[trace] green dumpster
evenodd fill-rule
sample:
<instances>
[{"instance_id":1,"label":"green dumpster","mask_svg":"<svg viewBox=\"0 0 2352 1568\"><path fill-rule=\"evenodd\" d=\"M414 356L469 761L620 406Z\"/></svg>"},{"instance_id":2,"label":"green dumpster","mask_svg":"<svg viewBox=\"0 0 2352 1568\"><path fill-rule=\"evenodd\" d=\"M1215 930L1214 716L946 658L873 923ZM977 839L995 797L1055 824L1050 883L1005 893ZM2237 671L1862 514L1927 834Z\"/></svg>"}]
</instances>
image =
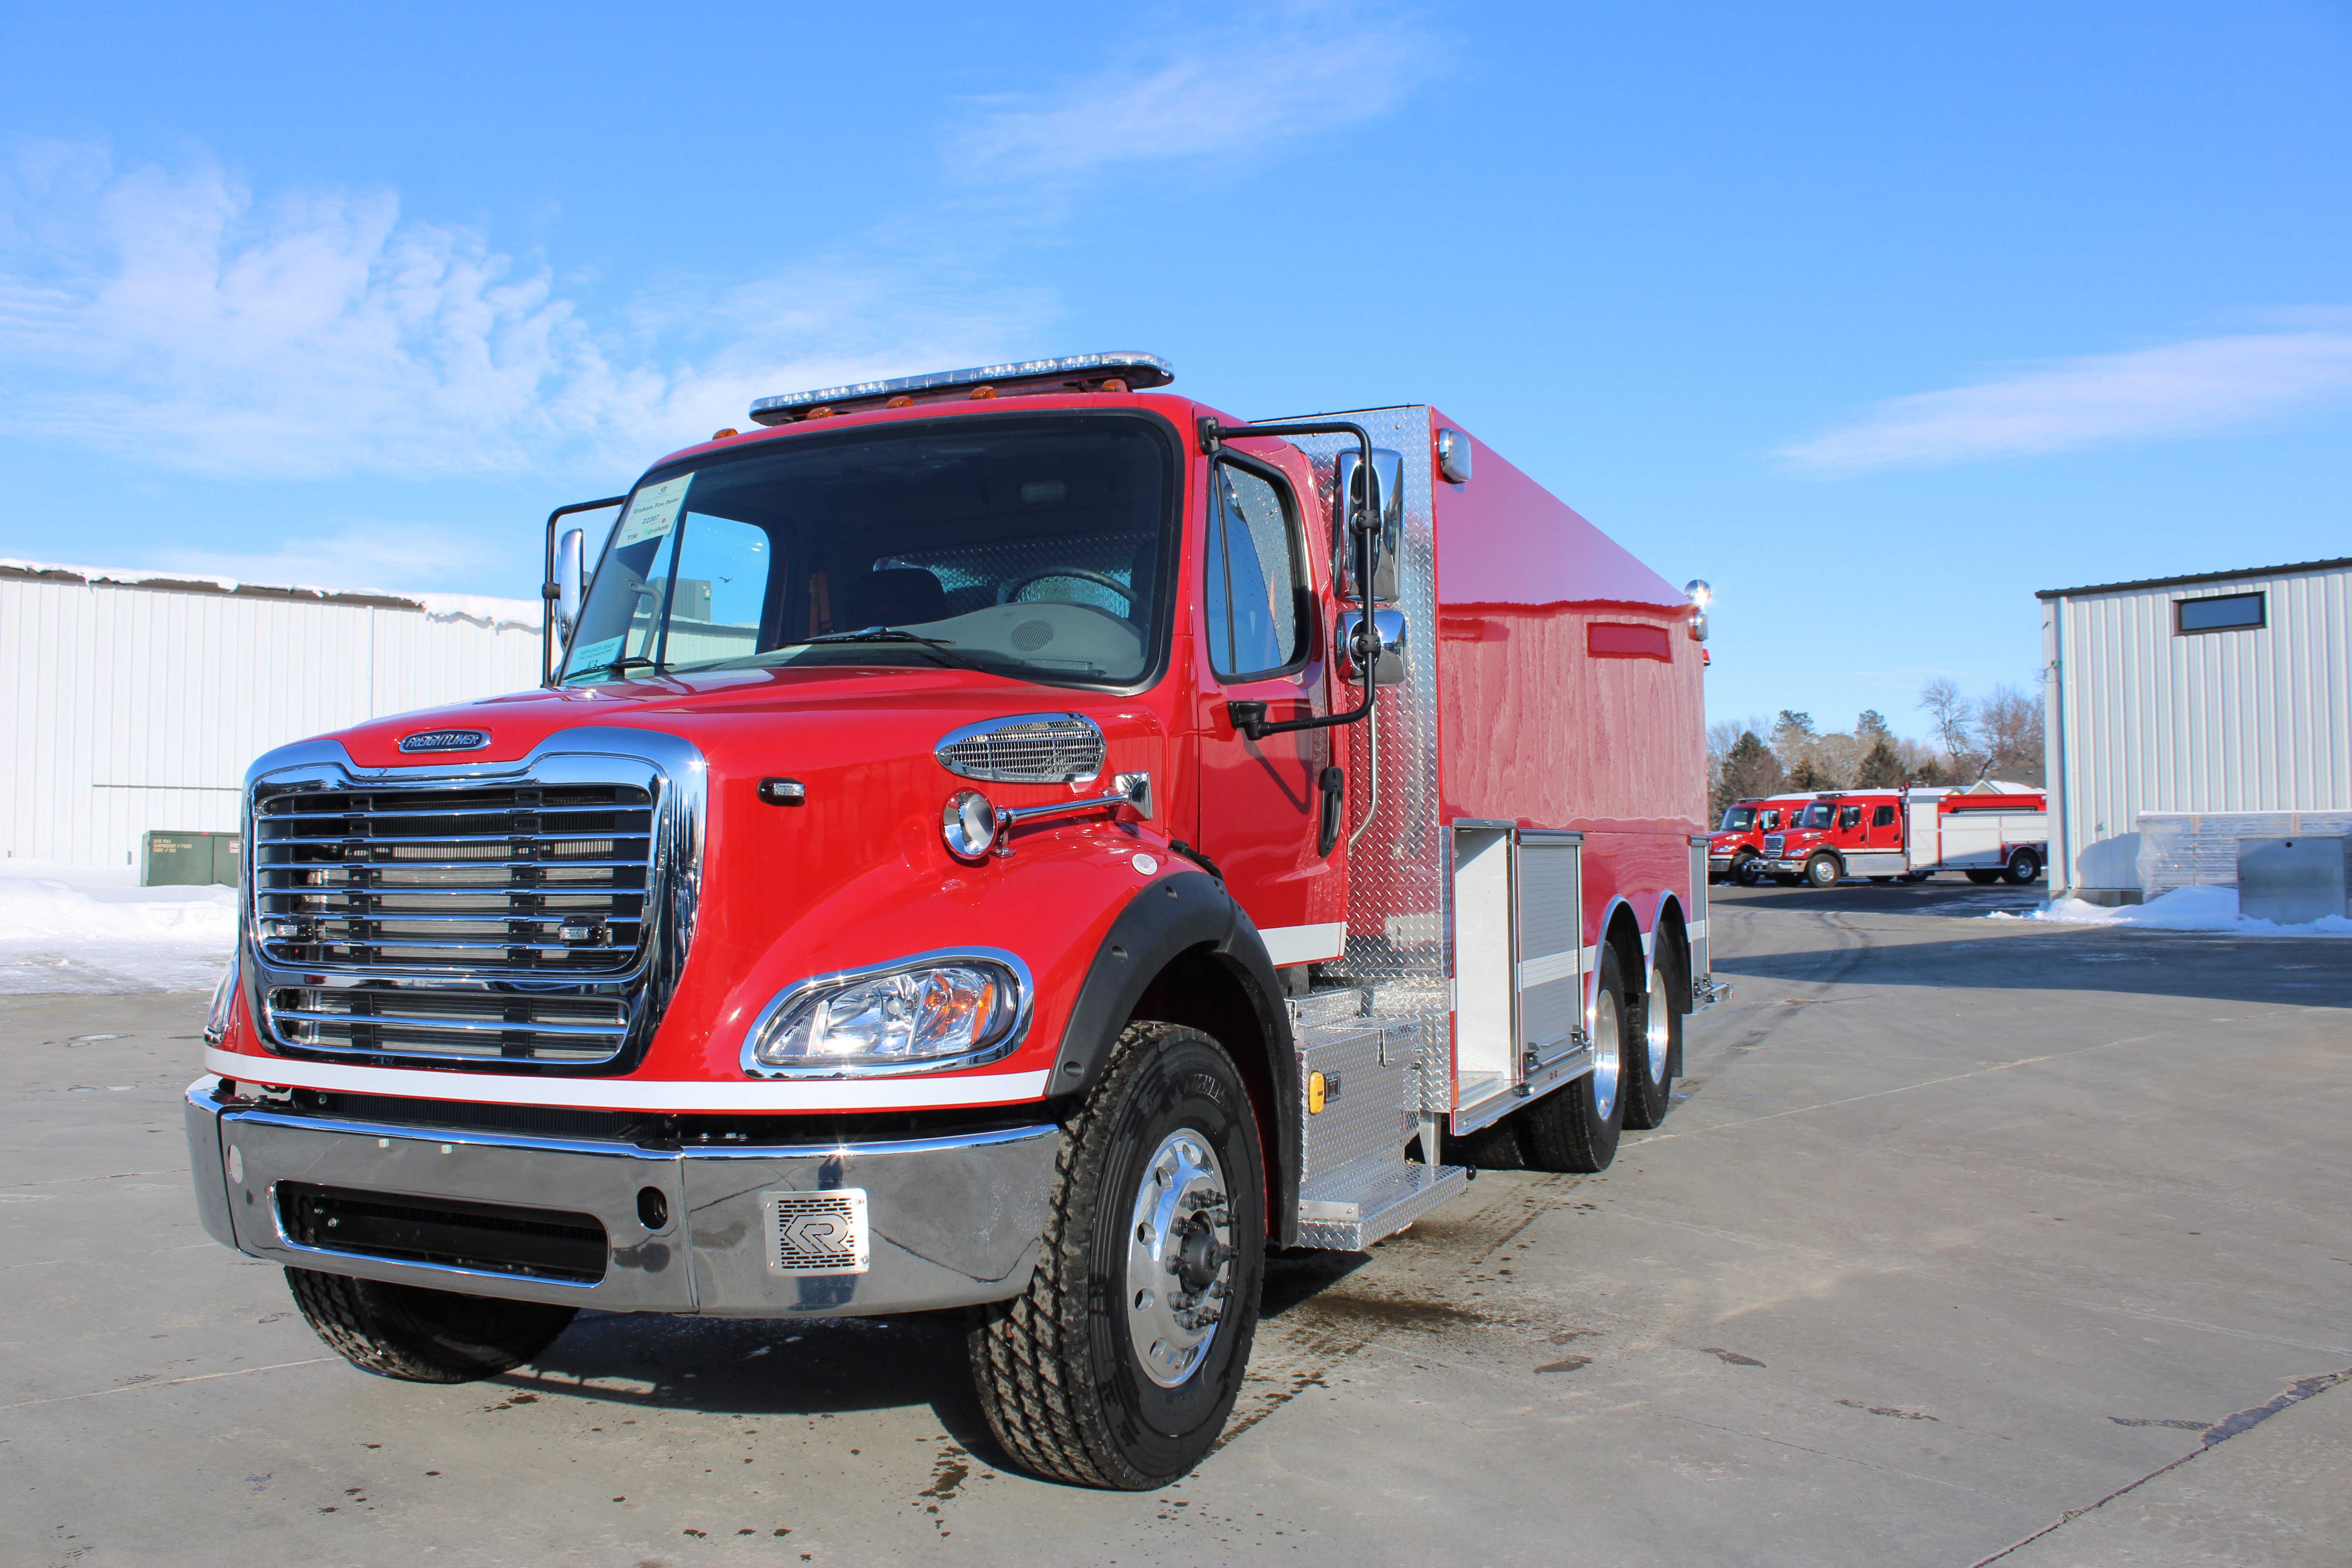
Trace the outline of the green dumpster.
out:
<instances>
[{"instance_id":1,"label":"green dumpster","mask_svg":"<svg viewBox=\"0 0 2352 1568\"><path fill-rule=\"evenodd\" d=\"M148 886L237 885L242 835L235 832L187 832L151 831L146 834L142 883Z\"/></svg>"}]
</instances>

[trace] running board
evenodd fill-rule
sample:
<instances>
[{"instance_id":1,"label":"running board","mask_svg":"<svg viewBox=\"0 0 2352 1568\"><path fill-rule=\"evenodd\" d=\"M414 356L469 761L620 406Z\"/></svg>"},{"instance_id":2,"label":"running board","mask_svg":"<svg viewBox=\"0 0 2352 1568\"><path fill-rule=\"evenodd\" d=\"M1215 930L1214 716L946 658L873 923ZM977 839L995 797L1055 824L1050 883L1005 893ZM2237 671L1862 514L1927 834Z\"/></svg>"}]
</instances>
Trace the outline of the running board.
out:
<instances>
[{"instance_id":1,"label":"running board","mask_svg":"<svg viewBox=\"0 0 2352 1568\"><path fill-rule=\"evenodd\" d=\"M1467 1189L1472 1174L1466 1168L1401 1163L1385 1156L1315 1179L1301 1194L1298 1207L1297 1244L1305 1247L1361 1252Z\"/></svg>"}]
</instances>

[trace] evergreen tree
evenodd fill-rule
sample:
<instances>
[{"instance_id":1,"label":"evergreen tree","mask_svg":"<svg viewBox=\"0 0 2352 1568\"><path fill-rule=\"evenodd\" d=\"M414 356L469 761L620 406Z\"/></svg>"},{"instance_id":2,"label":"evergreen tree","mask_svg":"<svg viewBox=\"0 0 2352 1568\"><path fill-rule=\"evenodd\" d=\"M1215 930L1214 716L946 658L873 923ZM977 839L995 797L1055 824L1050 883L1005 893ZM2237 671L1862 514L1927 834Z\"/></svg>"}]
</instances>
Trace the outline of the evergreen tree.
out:
<instances>
[{"instance_id":1,"label":"evergreen tree","mask_svg":"<svg viewBox=\"0 0 2352 1568\"><path fill-rule=\"evenodd\" d=\"M1715 820L1719 821L1724 810L1735 800L1764 796L1780 790L1783 774L1780 762L1753 731L1744 731L1725 755L1712 806Z\"/></svg>"},{"instance_id":2,"label":"evergreen tree","mask_svg":"<svg viewBox=\"0 0 2352 1568\"><path fill-rule=\"evenodd\" d=\"M1899 759L1886 739L1882 736L1863 760L1857 772L1856 788L1891 788L1905 783L1905 771Z\"/></svg>"},{"instance_id":3,"label":"evergreen tree","mask_svg":"<svg viewBox=\"0 0 2352 1568\"><path fill-rule=\"evenodd\" d=\"M1791 791L1816 791L1824 787L1824 783L1810 757L1801 757L1794 767L1789 771L1786 782Z\"/></svg>"}]
</instances>

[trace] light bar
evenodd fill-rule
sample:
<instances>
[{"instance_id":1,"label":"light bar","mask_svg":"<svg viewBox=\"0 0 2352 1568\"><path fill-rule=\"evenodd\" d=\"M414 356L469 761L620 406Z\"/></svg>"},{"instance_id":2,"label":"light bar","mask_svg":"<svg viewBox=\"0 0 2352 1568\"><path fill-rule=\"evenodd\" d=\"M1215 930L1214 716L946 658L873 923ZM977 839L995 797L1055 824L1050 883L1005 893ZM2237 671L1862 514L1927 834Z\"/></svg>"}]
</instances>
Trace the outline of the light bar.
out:
<instances>
[{"instance_id":1,"label":"light bar","mask_svg":"<svg viewBox=\"0 0 2352 1568\"><path fill-rule=\"evenodd\" d=\"M767 426L793 421L803 409L941 392L958 387L1012 384L1050 380L1071 381L1071 391L1087 390L1082 383L1113 377L1125 382L1131 391L1167 385L1173 378L1172 366L1157 355L1136 353L1106 353L1001 363L899 378L857 383L756 399L750 408L750 418Z\"/></svg>"}]
</instances>

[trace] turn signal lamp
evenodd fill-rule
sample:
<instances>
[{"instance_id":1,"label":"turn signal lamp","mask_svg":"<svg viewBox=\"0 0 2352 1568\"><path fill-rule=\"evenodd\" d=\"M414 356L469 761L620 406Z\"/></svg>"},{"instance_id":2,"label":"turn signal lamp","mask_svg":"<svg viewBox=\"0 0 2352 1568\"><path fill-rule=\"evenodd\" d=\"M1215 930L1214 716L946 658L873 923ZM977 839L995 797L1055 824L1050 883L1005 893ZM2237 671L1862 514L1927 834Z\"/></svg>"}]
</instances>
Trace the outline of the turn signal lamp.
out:
<instances>
[{"instance_id":1,"label":"turn signal lamp","mask_svg":"<svg viewBox=\"0 0 2352 1568\"><path fill-rule=\"evenodd\" d=\"M810 983L782 994L755 1026L746 1051L746 1068L828 1072L855 1068L924 1068L965 1060L1009 1039L1021 1015L1022 984L1007 963L971 959L904 968L893 973Z\"/></svg>"}]
</instances>

